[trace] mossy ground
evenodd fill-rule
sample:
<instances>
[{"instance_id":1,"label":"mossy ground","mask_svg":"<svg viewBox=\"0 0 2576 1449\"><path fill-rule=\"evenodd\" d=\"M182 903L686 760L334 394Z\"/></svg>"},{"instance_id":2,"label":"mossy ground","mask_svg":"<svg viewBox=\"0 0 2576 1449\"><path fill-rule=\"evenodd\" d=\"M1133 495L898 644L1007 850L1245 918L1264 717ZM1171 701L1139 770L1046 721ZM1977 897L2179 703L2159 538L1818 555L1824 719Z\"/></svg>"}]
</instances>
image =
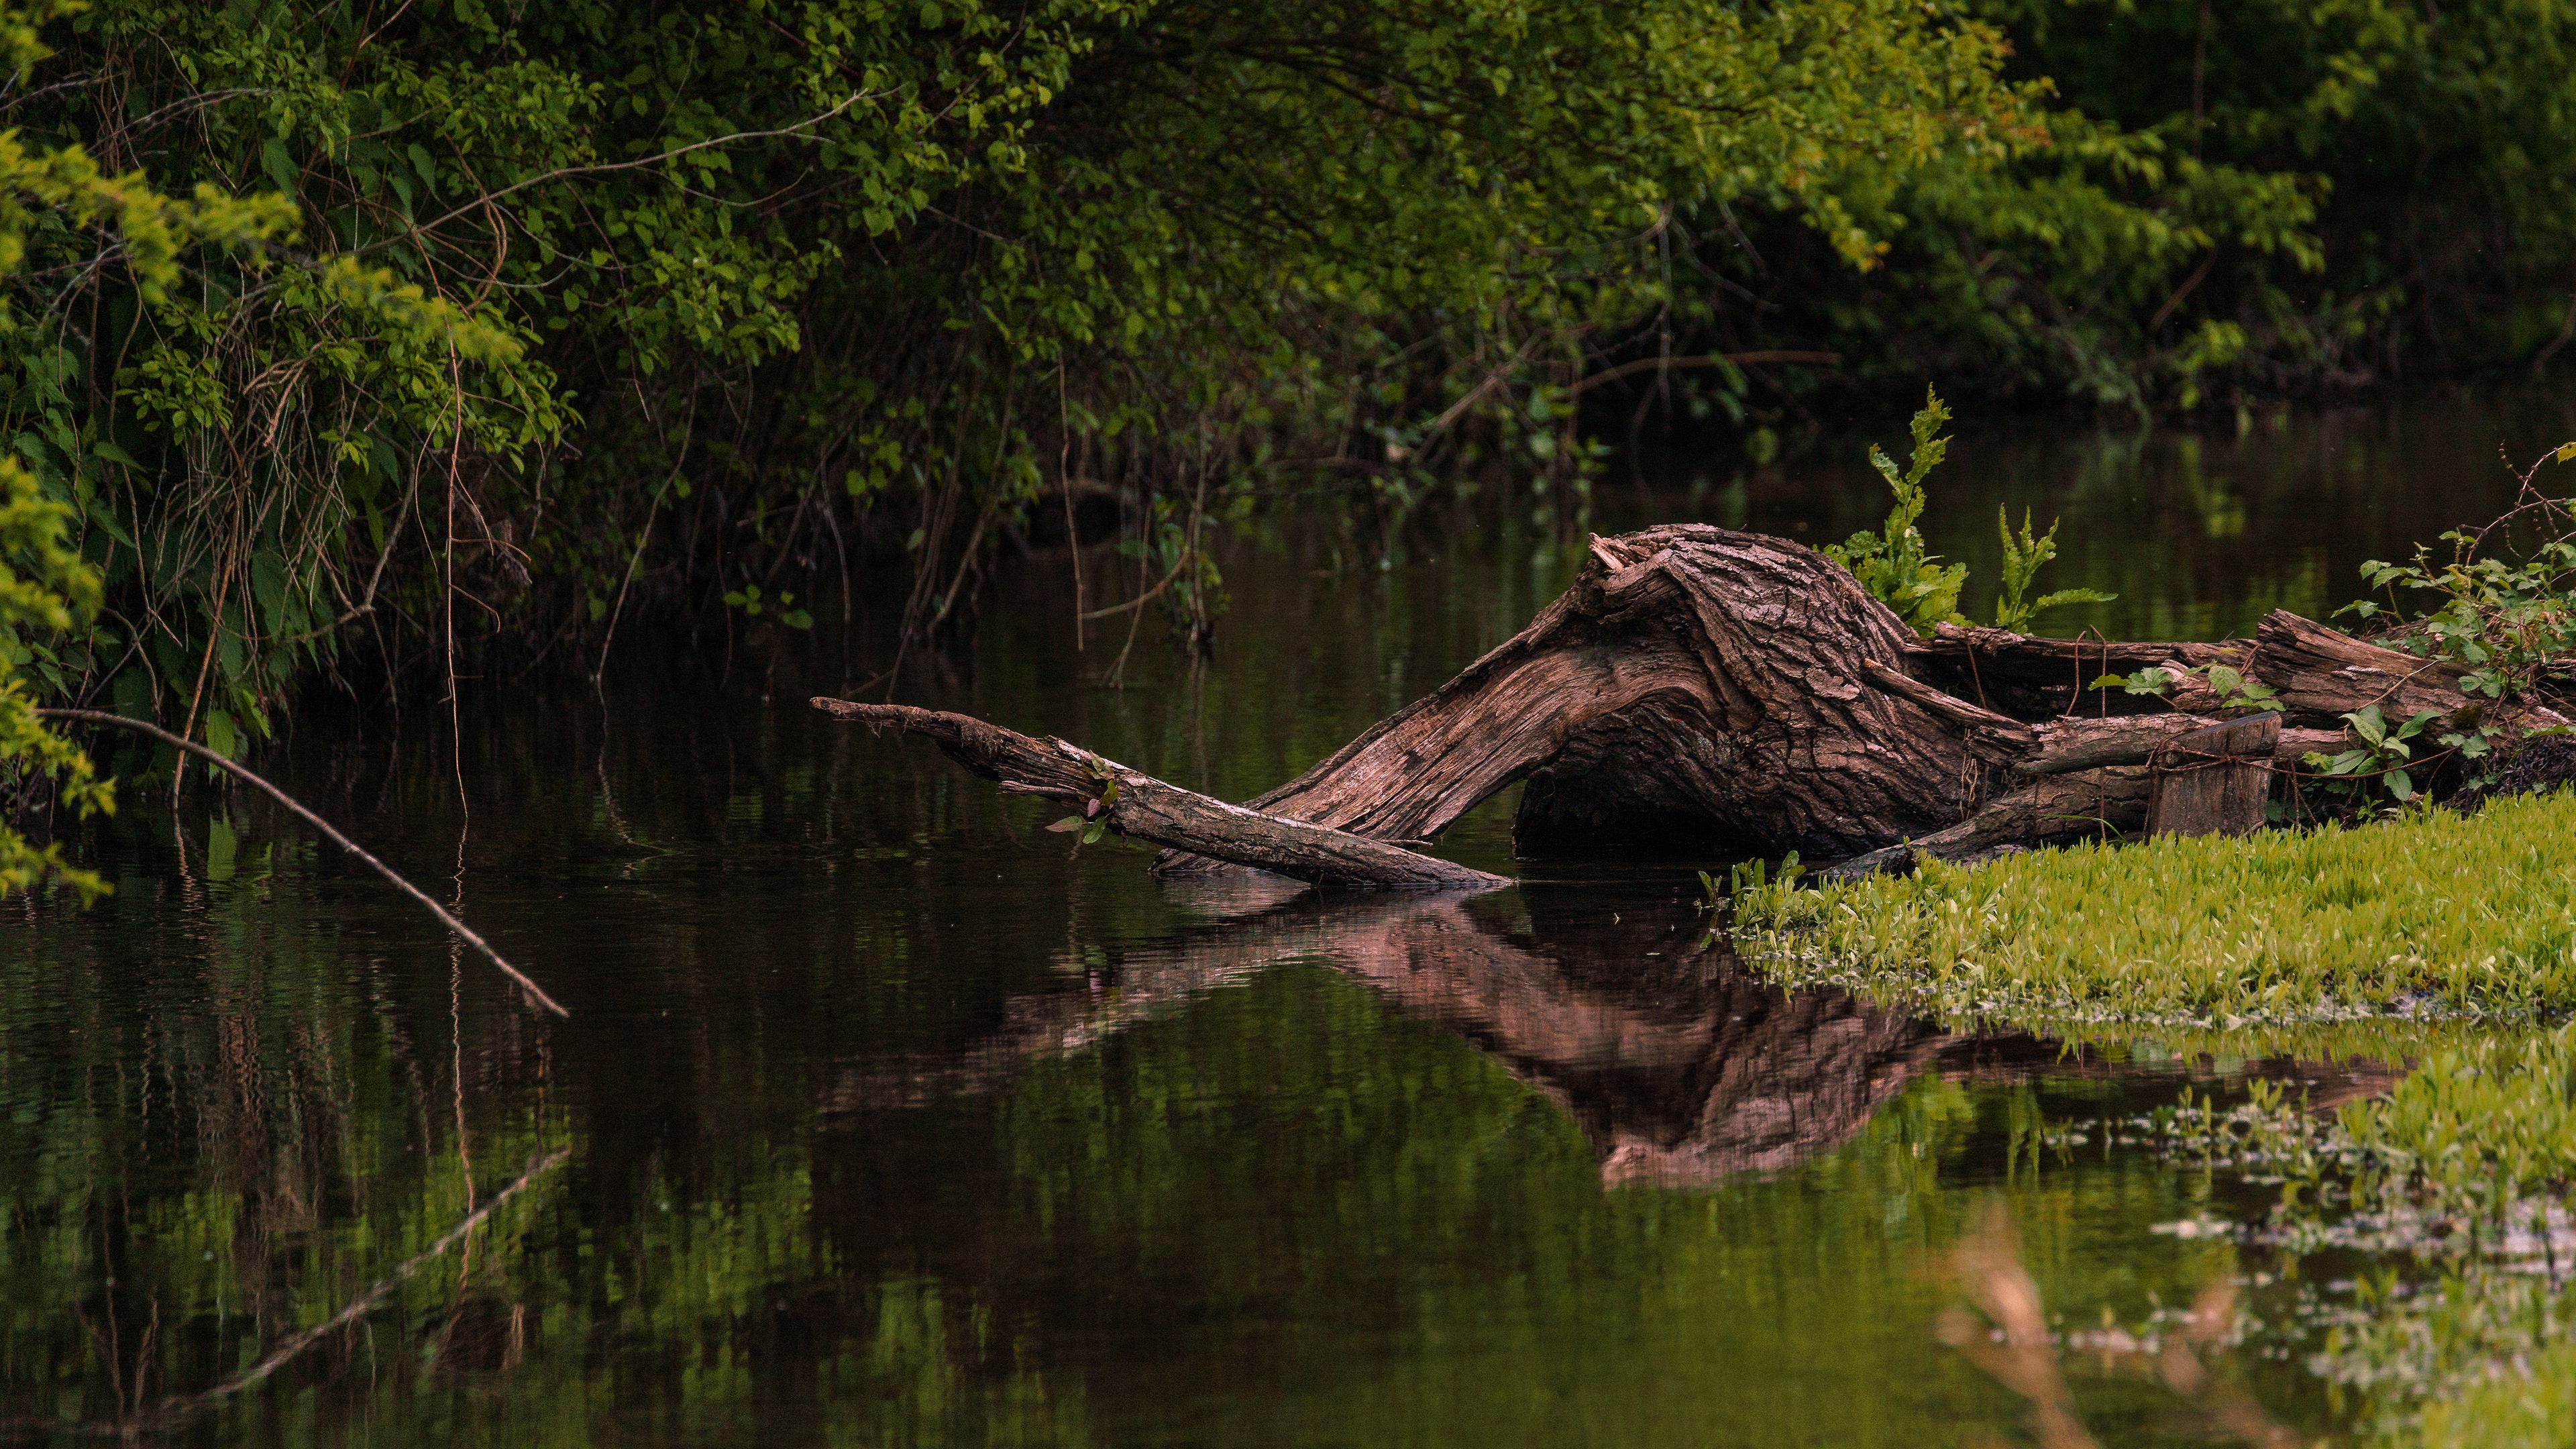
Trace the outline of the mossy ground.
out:
<instances>
[{"instance_id":1,"label":"mossy ground","mask_svg":"<svg viewBox=\"0 0 2576 1449\"><path fill-rule=\"evenodd\" d=\"M1787 984L1841 984L1881 997L1904 997L1947 1019L2002 1018L2023 1026L2078 1029L2112 1023L2208 1028L2366 1022L2433 1016L2531 1018L2576 1009L2576 791L2497 801L2472 816L2436 811L2362 826L2034 852L1969 868L1929 862L1912 877L1748 886L1734 897L1736 948Z\"/></svg>"}]
</instances>

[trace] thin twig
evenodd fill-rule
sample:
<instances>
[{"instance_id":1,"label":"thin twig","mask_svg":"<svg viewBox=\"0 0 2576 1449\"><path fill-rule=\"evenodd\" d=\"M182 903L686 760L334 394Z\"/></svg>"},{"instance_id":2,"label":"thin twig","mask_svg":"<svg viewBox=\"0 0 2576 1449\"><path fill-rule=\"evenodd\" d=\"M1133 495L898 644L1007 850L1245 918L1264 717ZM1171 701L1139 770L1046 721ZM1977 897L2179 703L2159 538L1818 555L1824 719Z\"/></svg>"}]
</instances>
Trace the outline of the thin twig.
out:
<instances>
[{"instance_id":1,"label":"thin twig","mask_svg":"<svg viewBox=\"0 0 2576 1449\"><path fill-rule=\"evenodd\" d=\"M1840 353L1806 350L1761 350L1702 357L1682 357L1660 356L1631 361L1583 377L1566 388L1561 396L1569 398L1599 386L1647 371L1662 373L1677 369L1718 365L1719 361L1739 365L1782 364L1830 367L1839 365L1843 359Z\"/></svg>"},{"instance_id":2,"label":"thin twig","mask_svg":"<svg viewBox=\"0 0 2576 1449\"><path fill-rule=\"evenodd\" d=\"M458 217L530 187L582 176L621 172L649 167L701 150L741 142L799 135L840 115L863 100L874 100L887 93L862 91L853 94L829 110L789 126L773 130L736 133L706 139L626 161L559 168L482 195L431 221L357 249L352 255L367 254L416 234L431 231Z\"/></svg>"},{"instance_id":3,"label":"thin twig","mask_svg":"<svg viewBox=\"0 0 2576 1449\"><path fill-rule=\"evenodd\" d=\"M222 768L259 788L419 902L460 938L480 951L538 1003L556 1015L567 1019L570 1013L496 951L486 940L424 893L305 806L262 777L217 752L148 722L97 710L66 708L41 708L33 711L39 716L130 730L150 736Z\"/></svg>"}]
</instances>

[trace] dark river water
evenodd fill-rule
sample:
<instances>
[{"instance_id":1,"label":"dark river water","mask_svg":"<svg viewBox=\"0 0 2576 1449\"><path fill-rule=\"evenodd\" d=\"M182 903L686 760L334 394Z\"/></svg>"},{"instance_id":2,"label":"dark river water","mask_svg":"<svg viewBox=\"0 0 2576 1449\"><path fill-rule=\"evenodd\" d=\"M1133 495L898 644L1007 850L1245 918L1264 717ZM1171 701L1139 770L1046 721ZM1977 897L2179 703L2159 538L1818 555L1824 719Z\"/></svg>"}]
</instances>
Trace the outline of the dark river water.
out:
<instances>
[{"instance_id":1,"label":"dark river water","mask_svg":"<svg viewBox=\"0 0 2576 1449\"><path fill-rule=\"evenodd\" d=\"M119 1432L234 1445L1971 1445L2017 1434L2028 1405L1940 1339L1955 1248L2002 1223L2064 1330L2143 1329L2229 1284L2253 1326L2202 1353L2235 1410L2340 1439L2365 1406L2309 1371L2307 1355L2361 1262L2289 1258L2202 1223L2257 1219L2274 1189L2122 1141L2122 1121L2269 1073L2332 1100L2389 1079L2375 1063L2173 1056L2152 1039L2066 1045L1954 1031L1833 993L1782 994L1735 960L1695 911L1697 862L1588 867L1510 860L1507 799L1480 808L1442 847L1523 882L1482 898L1327 895L1249 881L1170 888L1118 841L1081 849L926 749L829 724L802 704L875 672L824 624L810 637L708 627L622 643L598 698L573 683L471 685L460 740L437 709L314 708L264 764L481 930L571 1010L548 1020L408 903L261 800L193 784L176 822L141 796L87 847L118 889L96 907L12 900L0 944L0 1436L72 1443ZM1240 799L1287 778L1511 633L1568 582L1575 554L1519 500L1486 496L1373 538L1292 524L1237 537L1214 660L1192 668L1149 621L1115 689L1104 682L1123 632L1074 648L1062 550L1006 570L969 648L906 675L903 696L1070 738L1172 780ZM2495 447L2528 456L2576 427L2540 406L2434 403L2193 436L2036 431L1964 437L1935 491L1932 541L1992 579L1996 506L2066 517L2057 583L2098 582L2121 600L2052 621L2127 636L2219 637L2280 606L2320 614L2352 596L2356 564L2492 512L2512 491ZM1669 447L1598 489L1593 528L1698 519L1821 541L1876 522L1885 500L1850 436L1763 471ZM2104 1445L2207 1443L2217 1403L2070 1345L2065 1367L2082 1421Z\"/></svg>"}]
</instances>

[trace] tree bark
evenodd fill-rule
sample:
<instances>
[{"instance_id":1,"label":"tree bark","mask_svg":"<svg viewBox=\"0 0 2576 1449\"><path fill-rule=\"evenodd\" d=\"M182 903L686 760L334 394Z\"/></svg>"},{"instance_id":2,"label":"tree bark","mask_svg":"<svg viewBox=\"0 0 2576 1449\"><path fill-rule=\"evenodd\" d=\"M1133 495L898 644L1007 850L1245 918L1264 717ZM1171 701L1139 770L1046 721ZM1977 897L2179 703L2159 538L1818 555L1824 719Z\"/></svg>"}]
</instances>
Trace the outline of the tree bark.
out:
<instances>
[{"instance_id":1,"label":"tree bark","mask_svg":"<svg viewBox=\"0 0 2576 1449\"><path fill-rule=\"evenodd\" d=\"M2321 723L2376 704L2393 724L2428 710L2449 718L2470 709L2475 702L2460 693L2457 682L2467 670L2462 666L2372 645L2285 611L2275 611L2262 621L2249 670L2280 693L2283 711Z\"/></svg>"}]
</instances>

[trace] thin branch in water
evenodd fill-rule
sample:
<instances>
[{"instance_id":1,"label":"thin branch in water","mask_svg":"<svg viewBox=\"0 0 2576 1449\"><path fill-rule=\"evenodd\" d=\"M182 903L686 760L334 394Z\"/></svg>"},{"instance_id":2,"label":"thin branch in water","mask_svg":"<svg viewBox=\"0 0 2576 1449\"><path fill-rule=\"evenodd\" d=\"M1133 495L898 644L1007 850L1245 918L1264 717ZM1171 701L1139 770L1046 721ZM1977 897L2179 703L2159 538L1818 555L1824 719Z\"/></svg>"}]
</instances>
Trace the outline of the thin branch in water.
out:
<instances>
[{"instance_id":1,"label":"thin branch in water","mask_svg":"<svg viewBox=\"0 0 2576 1449\"><path fill-rule=\"evenodd\" d=\"M33 711L40 717L125 729L145 734L229 772L262 790L427 908L447 928L487 957L545 1009L564 1019L570 1014L530 978L513 966L485 940L439 904L326 821L261 776L218 753L149 722L97 710L66 708L41 708Z\"/></svg>"}]
</instances>

